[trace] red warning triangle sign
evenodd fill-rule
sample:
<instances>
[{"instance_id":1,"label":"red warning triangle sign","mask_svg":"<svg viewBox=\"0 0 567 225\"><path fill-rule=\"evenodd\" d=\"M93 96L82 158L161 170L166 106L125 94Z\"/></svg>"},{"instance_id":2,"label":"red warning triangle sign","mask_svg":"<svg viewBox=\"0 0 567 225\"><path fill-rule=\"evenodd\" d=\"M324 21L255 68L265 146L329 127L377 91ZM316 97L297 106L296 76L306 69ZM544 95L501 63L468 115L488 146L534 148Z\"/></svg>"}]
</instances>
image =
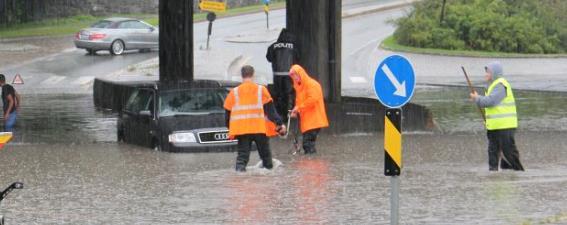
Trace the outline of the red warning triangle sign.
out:
<instances>
[{"instance_id":1,"label":"red warning triangle sign","mask_svg":"<svg viewBox=\"0 0 567 225\"><path fill-rule=\"evenodd\" d=\"M24 82L20 74L16 74L16 75L13 80L12 83L13 84L24 84Z\"/></svg>"}]
</instances>

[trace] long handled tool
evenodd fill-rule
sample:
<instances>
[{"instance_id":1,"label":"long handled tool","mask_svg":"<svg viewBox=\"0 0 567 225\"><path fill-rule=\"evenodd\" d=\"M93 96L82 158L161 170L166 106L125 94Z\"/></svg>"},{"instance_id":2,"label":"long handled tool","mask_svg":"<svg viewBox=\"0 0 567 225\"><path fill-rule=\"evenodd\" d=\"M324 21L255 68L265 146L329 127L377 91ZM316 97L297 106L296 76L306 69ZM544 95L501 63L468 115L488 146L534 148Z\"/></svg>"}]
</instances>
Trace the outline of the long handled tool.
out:
<instances>
[{"instance_id":1,"label":"long handled tool","mask_svg":"<svg viewBox=\"0 0 567 225\"><path fill-rule=\"evenodd\" d=\"M288 139L287 138L289 134L290 128L291 115L291 111L289 111L287 116L288 120L287 121L286 134L284 136L280 136L280 138L284 139Z\"/></svg>"},{"instance_id":2,"label":"long handled tool","mask_svg":"<svg viewBox=\"0 0 567 225\"><path fill-rule=\"evenodd\" d=\"M476 92L476 91L472 85L470 80L464 67L465 66L461 66L463 72L468 84L470 92L472 93ZM481 107L477 105L477 107L483 119L484 124L486 122L486 118L484 112Z\"/></svg>"},{"instance_id":3,"label":"long handled tool","mask_svg":"<svg viewBox=\"0 0 567 225\"><path fill-rule=\"evenodd\" d=\"M293 150L292 155L295 155L300 151L300 147L298 139L298 134L299 126L296 126L296 128L294 132L293 139L293 144L294 152Z\"/></svg>"},{"instance_id":4,"label":"long handled tool","mask_svg":"<svg viewBox=\"0 0 567 225\"><path fill-rule=\"evenodd\" d=\"M293 130L293 147L290 152L292 155L296 155L300 150L300 148L298 138L298 134L299 126L298 122L296 121L298 123L294 123L297 125ZM291 122L290 124L291 118L291 110L288 111L288 112L287 131L285 136L283 137L286 138L288 137L286 136L290 133L291 127L290 129Z\"/></svg>"}]
</instances>

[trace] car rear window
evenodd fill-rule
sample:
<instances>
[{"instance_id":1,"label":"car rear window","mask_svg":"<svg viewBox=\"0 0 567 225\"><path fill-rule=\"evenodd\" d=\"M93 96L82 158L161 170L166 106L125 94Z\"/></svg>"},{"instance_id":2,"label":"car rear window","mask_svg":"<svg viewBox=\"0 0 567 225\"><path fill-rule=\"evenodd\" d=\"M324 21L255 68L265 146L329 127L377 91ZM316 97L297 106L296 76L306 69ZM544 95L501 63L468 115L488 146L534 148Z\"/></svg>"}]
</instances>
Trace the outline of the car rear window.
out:
<instances>
[{"instance_id":1,"label":"car rear window","mask_svg":"<svg viewBox=\"0 0 567 225\"><path fill-rule=\"evenodd\" d=\"M92 25L91 24L91 28L109 28L112 23L111 21L103 20L101 21L99 21Z\"/></svg>"},{"instance_id":2,"label":"car rear window","mask_svg":"<svg viewBox=\"0 0 567 225\"><path fill-rule=\"evenodd\" d=\"M159 116L186 115L208 113L213 113L224 112L223 103L224 105L224 100L227 94L227 90L220 88L216 88L212 89L194 89L170 91L161 92L159 99Z\"/></svg>"}]
</instances>

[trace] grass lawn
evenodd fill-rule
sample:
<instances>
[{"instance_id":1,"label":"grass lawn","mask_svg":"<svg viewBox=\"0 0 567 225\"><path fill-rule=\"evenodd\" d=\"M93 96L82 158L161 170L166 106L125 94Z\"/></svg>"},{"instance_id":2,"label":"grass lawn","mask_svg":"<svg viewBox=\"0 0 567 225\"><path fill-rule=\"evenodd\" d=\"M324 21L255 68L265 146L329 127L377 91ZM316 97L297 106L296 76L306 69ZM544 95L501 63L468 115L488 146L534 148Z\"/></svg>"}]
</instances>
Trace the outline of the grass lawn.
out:
<instances>
[{"instance_id":1,"label":"grass lawn","mask_svg":"<svg viewBox=\"0 0 567 225\"><path fill-rule=\"evenodd\" d=\"M0 39L7 38L42 36L61 36L74 34L81 29L89 26L99 20L110 17L127 17L141 19L155 26L159 25L159 20L158 15L152 14L113 14L113 15L101 17L96 17L88 15L82 15L61 19L49 19L38 22L34 22L7 27L0 27ZM263 5L261 4L230 9L223 13L217 13L217 18L233 16L251 13L263 12ZM194 22L203 21L206 19L206 13L200 12L196 12L193 17ZM285 2L282 1L270 3L270 9L280 9L285 7Z\"/></svg>"},{"instance_id":2,"label":"grass lawn","mask_svg":"<svg viewBox=\"0 0 567 225\"><path fill-rule=\"evenodd\" d=\"M542 58L548 58L567 57L567 54L523 54L515 53L493 52L478 51L456 50L437 49L429 48L420 48L401 45L396 42L393 36L388 36L380 45L380 47L386 50L398 52L404 52L422 54L438 55L455 56L477 57L490 58Z\"/></svg>"}]
</instances>

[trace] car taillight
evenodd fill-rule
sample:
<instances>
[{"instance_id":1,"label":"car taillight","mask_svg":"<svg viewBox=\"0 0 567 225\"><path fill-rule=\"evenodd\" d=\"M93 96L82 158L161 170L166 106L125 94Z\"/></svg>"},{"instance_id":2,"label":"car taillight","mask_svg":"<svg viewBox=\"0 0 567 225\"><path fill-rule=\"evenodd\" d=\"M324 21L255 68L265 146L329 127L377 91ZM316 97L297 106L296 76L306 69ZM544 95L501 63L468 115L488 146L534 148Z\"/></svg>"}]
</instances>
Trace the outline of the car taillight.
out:
<instances>
[{"instance_id":1,"label":"car taillight","mask_svg":"<svg viewBox=\"0 0 567 225\"><path fill-rule=\"evenodd\" d=\"M94 33L89 36L89 40L95 40L102 39L106 37L106 34L96 33Z\"/></svg>"},{"instance_id":2,"label":"car taillight","mask_svg":"<svg viewBox=\"0 0 567 225\"><path fill-rule=\"evenodd\" d=\"M80 33L82 32L77 32L75 35L75 37L78 41L80 38Z\"/></svg>"}]
</instances>

